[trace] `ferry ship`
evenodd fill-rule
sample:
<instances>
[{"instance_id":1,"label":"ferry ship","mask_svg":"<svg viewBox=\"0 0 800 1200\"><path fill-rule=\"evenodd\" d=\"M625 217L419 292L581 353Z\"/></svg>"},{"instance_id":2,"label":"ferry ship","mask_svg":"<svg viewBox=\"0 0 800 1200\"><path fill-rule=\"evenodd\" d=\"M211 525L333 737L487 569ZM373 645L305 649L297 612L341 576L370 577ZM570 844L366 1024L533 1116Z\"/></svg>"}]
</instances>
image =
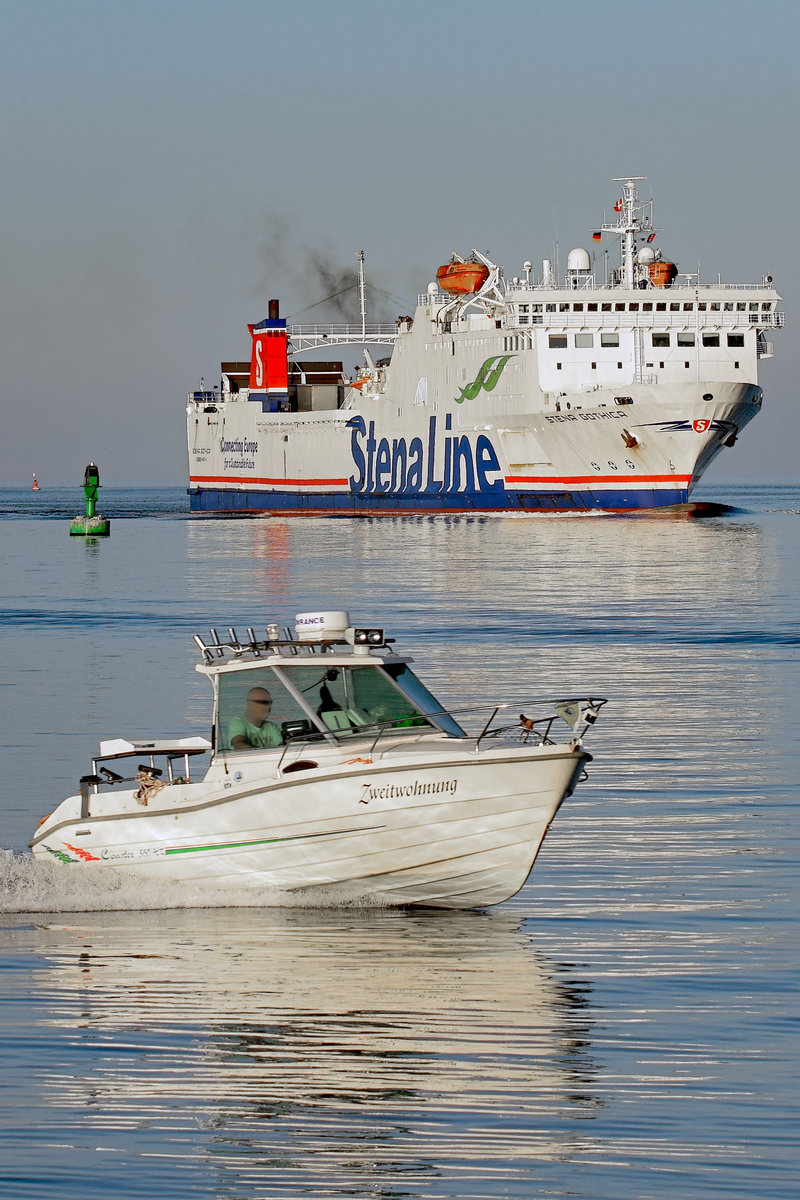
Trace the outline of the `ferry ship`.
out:
<instances>
[{"instance_id":1,"label":"ferry ship","mask_svg":"<svg viewBox=\"0 0 800 1200\"><path fill-rule=\"evenodd\" d=\"M440 267L412 314L392 324L367 323L363 255L359 255L360 324L290 325L279 316L279 302L271 299L267 318L251 326L251 360L222 363L220 385L189 393L187 407L190 507L205 512L357 515L480 512L534 513L643 510L686 504L704 470L761 410L758 362L774 354L768 332L785 324L770 274L755 284L701 283L698 272L681 272L659 247L652 200L639 201L640 176L619 180L614 215L592 234L593 247L618 238L619 266L581 247L569 251L565 277L546 259L537 278L529 261L511 278L477 249ZM364 365L349 378L330 356L331 348L363 346ZM323 349L325 362L306 357Z\"/></svg>"}]
</instances>

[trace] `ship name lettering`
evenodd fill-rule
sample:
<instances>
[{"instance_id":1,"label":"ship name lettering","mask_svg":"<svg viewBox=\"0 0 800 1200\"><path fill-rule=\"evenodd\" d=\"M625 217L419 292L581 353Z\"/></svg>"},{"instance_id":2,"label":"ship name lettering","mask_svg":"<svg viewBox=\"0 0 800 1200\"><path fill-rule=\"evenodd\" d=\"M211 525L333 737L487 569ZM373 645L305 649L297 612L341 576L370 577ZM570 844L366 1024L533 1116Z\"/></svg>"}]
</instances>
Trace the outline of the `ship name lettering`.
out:
<instances>
[{"instance_id":1,"label":"ship name lettering","mask_svg":"<svg viewBox=\"0 0 800 1200\"><path fill-rule=\"evenodd\" d=\"M376 786L370 782L362 783L364 793L361 802L366 803L370 800L381 799L400 799L424 795L443 794L455 796L459 781L455 778L443 780L425 781L417 779L407 784L399 784L391 783L380 786Z\"/></svg>"},{"instance_id":2,"label":"ship name lettering","mask_svg":"<svg viewBox=\"0 0 800 1200\"><path fill-rule=\"evenodd\" d=\"M348 480L352 492L364 494L405 495L419 493L430 495L436 494L501 492L505 489L503 479L491 478L502 471L497 454L489 438L484 434L479 434L473 446L468 435L449 434L452 418L448 415L445 419L445 431L440 430L437 417L430 416L426 446L421 437L389 439L385 437L376 438L374 420L367 426L363 416L356 416L348 422L351 432L351 452L356 471Z\"/></svg>"},{"instance_id":3,"label":"ship name lettering","mask_svg":"<svg viewBox=\"0 0 800 1200\"><path fill-rule=\"evenodd\" d=\"M621 412L607 410L605 411L582 412L578 414L580 419L585 421L615 419L623 419L625 414Z\"/></svg>"}]
</instances>

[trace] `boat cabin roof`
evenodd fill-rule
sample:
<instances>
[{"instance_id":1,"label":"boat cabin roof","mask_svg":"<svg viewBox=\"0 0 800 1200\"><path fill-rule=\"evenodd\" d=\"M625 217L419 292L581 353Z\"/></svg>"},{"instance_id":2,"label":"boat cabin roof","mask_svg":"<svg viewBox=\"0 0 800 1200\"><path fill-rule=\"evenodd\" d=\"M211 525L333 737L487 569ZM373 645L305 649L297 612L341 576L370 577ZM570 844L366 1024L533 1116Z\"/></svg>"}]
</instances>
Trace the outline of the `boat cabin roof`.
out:
<instances>
[{"instance_id":1,"label":"boat cabin roof","mask_svg":"<svg viewBox=\"0 0 800 1200\"><path fill-rule=\"evenodd\" d=\"M381 654L374 651L355 653L349 646L346 651L329 650L324 654L282 654L277 652L255 655L247 652L229 661L220 660L210 663L196 664L195 670L209 676L267 668L278 668L284 670L311 665L334 667L347 666L351 667L382 666L386 664L409 664L415 660L409 655L398 655L390 651Z\"/></svg>"}]
</instances>

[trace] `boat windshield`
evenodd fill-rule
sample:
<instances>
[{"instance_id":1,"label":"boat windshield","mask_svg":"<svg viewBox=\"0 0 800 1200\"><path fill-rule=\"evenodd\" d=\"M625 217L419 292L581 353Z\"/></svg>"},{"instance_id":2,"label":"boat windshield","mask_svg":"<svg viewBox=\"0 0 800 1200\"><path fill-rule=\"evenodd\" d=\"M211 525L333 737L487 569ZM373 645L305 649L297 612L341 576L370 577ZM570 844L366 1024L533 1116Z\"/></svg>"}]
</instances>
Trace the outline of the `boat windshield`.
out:
<instances>
[{"instance_id":1,"label":"boat windshield","mask_svg":"<svg viewBox=\"0 0 800 1200\"><path fill-rule=\"evenodd\" d=\"M277 671L268 667L219 675L217 746L224 750L283 747L289 739L331 732L338 736L353 736L366 726L386 725L399 731L411 728L438 728L451 736L465 736L460 728L405 664L350 666L296 665L283 661Z\"/></svg>"}]
</instances>

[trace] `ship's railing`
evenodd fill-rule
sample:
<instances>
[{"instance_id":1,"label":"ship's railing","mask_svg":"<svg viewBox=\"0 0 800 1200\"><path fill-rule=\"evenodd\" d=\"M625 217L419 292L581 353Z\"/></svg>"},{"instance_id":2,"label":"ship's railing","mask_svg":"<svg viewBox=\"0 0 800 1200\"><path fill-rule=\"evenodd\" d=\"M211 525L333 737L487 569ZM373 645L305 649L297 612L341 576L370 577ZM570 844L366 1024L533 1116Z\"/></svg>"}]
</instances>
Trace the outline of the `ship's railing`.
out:
<instances>
[{"instance_id":1,"label":"ship's railing","mask_svg":"<svg viewBox=\"0 0 800 1200\"><path fill-rule=\"evenodd\" d=\"M693 292L707 293L713 291L757 291L772 290L774 283L763 280L755 283L725 283L721 282L685 283L673 282L669 288L649 287L640 290L645 294L651 296L668 292ZM529 284L522 280L517 281L512 279L505 282L505 292L534 292L541 295L556 292L560 293L587 290L584 284L576 289L562 282L549 285L534 283ZM594 290L617 292L631 290L620 284L610 282L606 284L594 284ZM427 302L428 296L421 296L420 303Z\"/></svg>"},{"instance_id":2,"label":"ship's railing","mask_svg":"<svg viewBox=\"0 0 800 1200\"><path fill-rule=\"evenodd\" d=\"M661 330L669 328L680 328L692 333L697 325L703 332L713 332L717 327L728 331L749 328L783 328L785 324L785 312L744 313L743 312L705 311L622 312L559 312L507 315L505 325L515 329L544 328L551 332L570 330L604 330L638 328Z\"/></svg>"},{"instance_id":3,"label":"ship's railing","mask_svg":"<svg viewBox=\"0 0 800 1200\"><path fill-rule=\"evenodd\" d=\"M287 331L293 350L297 352L322 346L357 344L392 345L398 337L398 322L389 323L369 323L365 325L358 323L340 323L300 324L288 326Z\"/></svg>"},{"instance_id":4,"label":"ship's railing","mask_svg":"<svg viewBox=\"0 0 800 1200\"><path fill-rule=\"evenodd\" d=\"M197 390L187 394L187 401L192 403L199 407L207 407L211 408L221 400L229 397L216 391L203 391Z\"/></svg>"}]
</instances>

